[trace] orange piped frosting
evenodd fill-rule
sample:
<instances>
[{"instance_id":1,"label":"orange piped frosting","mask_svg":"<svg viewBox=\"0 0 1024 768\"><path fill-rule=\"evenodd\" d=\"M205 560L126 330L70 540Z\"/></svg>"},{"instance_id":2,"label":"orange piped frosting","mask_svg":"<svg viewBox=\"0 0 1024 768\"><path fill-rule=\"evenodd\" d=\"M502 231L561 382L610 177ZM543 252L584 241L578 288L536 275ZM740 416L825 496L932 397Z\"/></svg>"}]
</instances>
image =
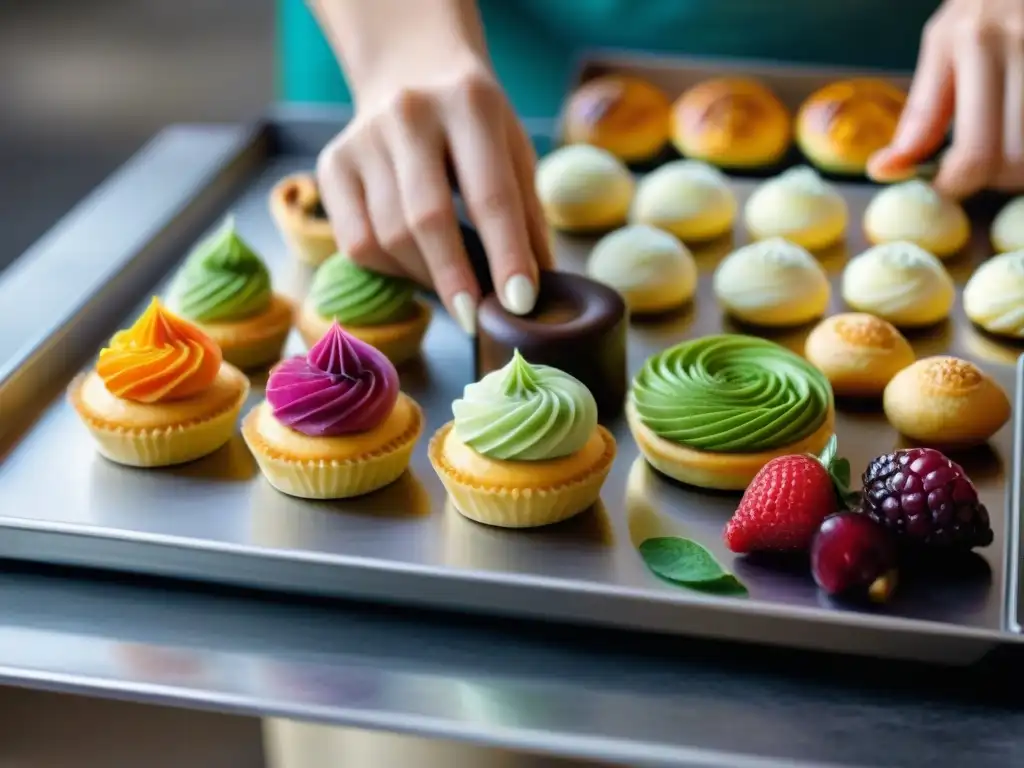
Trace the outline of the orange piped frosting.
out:
<instances>
[{"instance_id":1,"label":"orange piped frosting","mask_svg":"<svg viewBox=\"0 0 1024 768\"><path fill-rule=\"evenodd\" d=\"M108 347L101 350L96 371L110 392L119 398L145 403L154 403L185 398L201 393L212 385L218 374L222 361L222 353L218 345L197 327L166 310L158 299L154 298L147 309L131 327L115 334Z\"/></svg>"}]
</instances>

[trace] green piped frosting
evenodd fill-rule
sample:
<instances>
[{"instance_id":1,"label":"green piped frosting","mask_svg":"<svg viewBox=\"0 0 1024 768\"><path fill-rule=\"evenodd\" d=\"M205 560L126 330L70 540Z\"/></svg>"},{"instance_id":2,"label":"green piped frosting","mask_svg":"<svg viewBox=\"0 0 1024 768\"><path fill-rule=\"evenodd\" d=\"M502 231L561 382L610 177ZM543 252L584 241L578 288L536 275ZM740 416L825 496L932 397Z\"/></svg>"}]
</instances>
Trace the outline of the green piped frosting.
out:
<instances>
[{"instance_id":1,"label":"green piped frosting","mask_svg":"<svg viewBox=\"0 0 1024 768\"><path fill-rule=\"evenodd\" d=\"M176 311L187 319L203 323L239 320L259 314L269 307L272 295L270 274L262 260L239 235L233 221L229 219L220 230L200 243L189 256L172 284L168 303Z\"/></svg>"},{"instance_id":2,"label":"green piped frosting","mask_svg":"<svg viewBox=\"0 0 1024 768\"><path fill-rule=\"evenodd\" d=\"M409 319L414 313L415 285L410 281L373 272L356 265L344 254L339 253L330 257L318 268L312 283L309 296L318 314L322 317L336 319L341 325L364 326L381 325Z\"/></svg>"},{"instance_id":3,"label":"green piped frosting","mask_svg":"<svg viewBox=\"0 0 1024 768\"><path fill-rule=\"evenodd\" d=\"M566 456L578 451L586 444L597 425L597 407L593 396L584 384L568 374L553 367L529 364L517 350L508 364L501 369L488 374L478 382L466 386L462 398L453 403L455 435L478 453L492 459L519 461L542 461Z\"/></svg>"},{"instance_id":4,"label":"green piped frosting","mask_svg":"<svg viewBox=\"0 0 1024 768\"><path fill-rule=\"evenodd\" d=\"M682 343L650 357L633 381L630 397L640 421L658 436L694 449L712 452L745 453L773 450L814 434L825 421L834 401L831 387L824 375L796 354L770 341L742 335L716 335Z\"/></svg>"}]
</instances>

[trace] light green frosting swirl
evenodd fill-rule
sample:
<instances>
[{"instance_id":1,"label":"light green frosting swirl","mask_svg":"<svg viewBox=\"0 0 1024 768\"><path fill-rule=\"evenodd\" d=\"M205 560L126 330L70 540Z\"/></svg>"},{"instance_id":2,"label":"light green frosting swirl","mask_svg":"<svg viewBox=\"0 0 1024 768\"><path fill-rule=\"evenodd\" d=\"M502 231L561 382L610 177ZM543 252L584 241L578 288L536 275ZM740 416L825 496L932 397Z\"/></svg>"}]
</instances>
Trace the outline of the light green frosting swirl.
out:
<instances>
[{"instance_id":1,"label":"light green frosting swirl","mask_svg":"<svg viewBox=\"0 0 1024 768\"><path fill-rule=\"evenodd\" d=\"M309 296L318 314L322 317L336 319L341 325L364 326L381 325L405 320L413 315L415 307L414 300L415 286L411 281L380 274L360 267L343 254L339 253L330 257L318 268L312 283Z\"/></svg>"},{"instance_id":2,"label":"light green frosting swirl","mask_svg":"<svg viewBox=\"0 0 1024 768\"><path fill-rule=\"evenodd\" d=\"M832 388L824 375L796 354L770 341L743 335L715 335L679 344L650 357L633 381L630 397L641 422L662 438L702 451L746 453L771 450L797 441L814 433L824 422L833 402Z\"/></svg>"},{"instance_id":3,"label":"light green frosting swirl","mask_svg":"<svg viewBox=\"0 0 1024 768\"><path fill-rule=\"evenodd\" d=\"M268 309L272 296L270 275L265 264L239 235L233 221L229 219L220 230L199 244L189 256L172 283L168 303L178 313L191 320L201 322L235 321L256 315Z\"/></svg>"},{"instance_id":4,"label":"light green frosting swirl","mask_svg":"<svg viewBox=\"0 0 1024 768\"><path fill-rule=\"evenodd\" d=\"M521 461L541 461L567 456L580 450L590 438L597 424L597 407L593 396L584 384L568 374L553 367L529 364L517 351L506 366L465 387L463 397L453 403L455 435L475 451L491 459Z\"/></svg>"}]
</instances>

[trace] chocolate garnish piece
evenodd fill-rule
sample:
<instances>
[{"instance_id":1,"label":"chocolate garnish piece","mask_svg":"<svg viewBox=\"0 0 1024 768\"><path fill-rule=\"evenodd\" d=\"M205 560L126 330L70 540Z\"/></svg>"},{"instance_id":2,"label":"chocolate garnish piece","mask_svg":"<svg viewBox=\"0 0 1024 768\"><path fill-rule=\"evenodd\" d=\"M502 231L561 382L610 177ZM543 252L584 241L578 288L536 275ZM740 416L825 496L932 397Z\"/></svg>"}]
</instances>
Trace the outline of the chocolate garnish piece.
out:
<instances>
[{"instance_id":1,"label":"chocolate garnish piece","mask_svg":"<svg viewBox=\"0 0 1024 768\"><path fill-rule=\"evenodd\" d=\"M611 288L579 275L557 272L541 272L538 300L534 311L528 316L517 316L506 311L495 294L487 295L479 305L475 357L477 379L506 365L516 349L531 363L552 366L571 374L585 384L595 397L602 422L612 419L621 412L627 388L626 332L627 328L626 306L622 298Z\"/></svg>"}]
</instances>

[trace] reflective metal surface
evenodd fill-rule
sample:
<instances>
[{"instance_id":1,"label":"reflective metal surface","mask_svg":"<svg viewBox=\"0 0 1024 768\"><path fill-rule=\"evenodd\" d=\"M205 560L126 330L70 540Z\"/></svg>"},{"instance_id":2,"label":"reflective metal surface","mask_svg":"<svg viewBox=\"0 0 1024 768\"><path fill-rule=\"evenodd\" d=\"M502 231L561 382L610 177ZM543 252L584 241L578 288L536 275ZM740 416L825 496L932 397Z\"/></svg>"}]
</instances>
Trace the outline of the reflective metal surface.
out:
<instances>
[{"instance_id":1,"label":"reflective metal surface","mask_svg":"<svg viewBox=\"0 0 1024 768\"><path fill-rule=\"evenodd\" d=\"M451 510L424 454L428 435L450 417L450 404L471 377L470 344L440 310L426 338L423 360L402 371L403 387L426 408L428 427L407 475L394 486L355 502L311 503L277 494L260 476L240 437L209 458L178 468L145 471L122 468L100 458L70 407L59 397L9 450L0 465L4 526L0 552L13 556L371 599L842 650L962 662L976 659L997 643L1020 641L1006 627L1006 501L1011 428L1002 429L988 449L962 457L990 508L997 540L966 572L906 582L893 604L870 613L837 607L821 596L804 569L786 570L732 558L721 545L720 530L737 502L737 495L705 493L671 484L643 464L623 422L613 425L620 451L598 507L566 523L543 531L505 531L476 525ZM284 174L313 166L312 138L328 136L336 124L313 121L260 138L238 155L260 163L240 196L224 208L206 210L211 219L230 210L244 236L268 259L278 289L300 297L311 275L287 255L266 211L269 187ZM708 597L668 586L649 574L634 549L643 538L676 533L700 540L736 571L750 589L750 599ZM711 272L720 257L743 239L739 232L735 240L700 251L701 290L693 308L654 324L634 324L628 357L634 371L647 355L674 342L727 328L709 290ZM958 307L953 322L913 340L920 355L949 350L978 360L1009 390L1015 382L1008 351L979 336L964 323ZM843 450L857 469L899 442L880 414L839 414L838 432ZM836 279L847 255L863 246L856 223L872 189L846 186L852 222L847 247L822 258ZM117 189L118 221L148 221L159 212L140 190L141 208L133 206L129 173L126 188ZM111 254L110 271L116 258L172 266L199 232L177 241L177 256ZM562 267L580 270L589 242L558 240ZM93 328L111 299L109 293L88 300L78 321ZM969 257L949 265L961 284L984 253L979 225L978 244ZM54 360L43 355L20 369L31 382ZM170 169L158 146L138 164ZM6 293L0 282L0 306L32 300L23 293ZM805 330L775 338L799 350ZM94 220L96 231L116 231L117 221ZM737 193L744 198L754 183L736 182ZM299 154L273 153L273 145ZM303 350L293 338L288 351ZM261 395L257 379L252 402Z\"/></svg>"}]
</instances>

